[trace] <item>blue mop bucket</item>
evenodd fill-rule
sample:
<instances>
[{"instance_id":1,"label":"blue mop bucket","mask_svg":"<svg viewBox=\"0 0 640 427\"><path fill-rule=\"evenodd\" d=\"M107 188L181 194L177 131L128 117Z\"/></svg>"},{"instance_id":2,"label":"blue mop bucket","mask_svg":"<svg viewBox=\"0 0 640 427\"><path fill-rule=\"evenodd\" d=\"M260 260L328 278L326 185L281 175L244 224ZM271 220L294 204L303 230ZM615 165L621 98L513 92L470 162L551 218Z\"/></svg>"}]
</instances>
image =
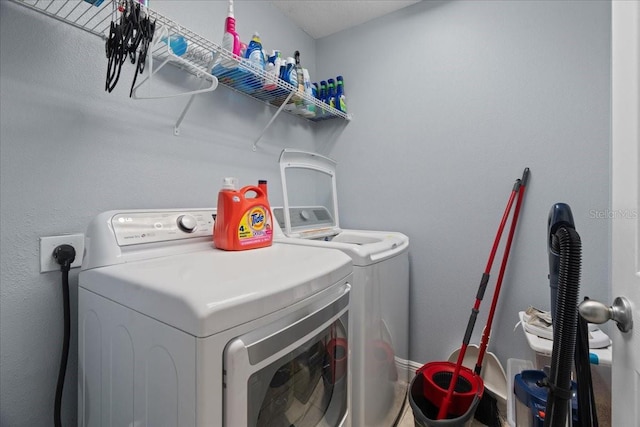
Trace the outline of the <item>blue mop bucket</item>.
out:
<instances>
[{"instance_id":1,"label":"blue mop bucket","mask_svg":"<svg viewBox=\"0 0 640 427\"><path fill-rule=\"evenodd\" d=\"M477 392L467 410L461 415L455 418L450 418L438 420L437 417L439 407L427 399L424 394L424 375L418 373L411 382L409 392L409 401L413 412L415 427L461 427L470 425L473 419L477 407L481 399L484 390L483 386L478 388Z\"/></svg>"}]
</instances>

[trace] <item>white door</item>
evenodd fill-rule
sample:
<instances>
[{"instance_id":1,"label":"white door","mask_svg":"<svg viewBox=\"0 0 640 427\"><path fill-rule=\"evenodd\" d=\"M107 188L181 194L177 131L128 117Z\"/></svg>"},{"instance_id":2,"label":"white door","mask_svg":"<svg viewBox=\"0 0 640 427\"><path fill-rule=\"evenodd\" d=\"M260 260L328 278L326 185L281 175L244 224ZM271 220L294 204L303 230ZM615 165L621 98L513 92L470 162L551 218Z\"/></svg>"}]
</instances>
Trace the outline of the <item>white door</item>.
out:
<instances>
[{"instance_id":1,"label":"white door","mask_svg":"<svg viewBox=\"0 0 640 427\"><path fill-rule=\"evenodd\" d=\"M612 377L612 426L640 426L640 231L638 213L640 188L639 184L640 90L640 1L612 1L612 211L612 297L625 296L631 304L634 327L625 334L612 326L613 352Z\"/></svg>"}]
</instances>

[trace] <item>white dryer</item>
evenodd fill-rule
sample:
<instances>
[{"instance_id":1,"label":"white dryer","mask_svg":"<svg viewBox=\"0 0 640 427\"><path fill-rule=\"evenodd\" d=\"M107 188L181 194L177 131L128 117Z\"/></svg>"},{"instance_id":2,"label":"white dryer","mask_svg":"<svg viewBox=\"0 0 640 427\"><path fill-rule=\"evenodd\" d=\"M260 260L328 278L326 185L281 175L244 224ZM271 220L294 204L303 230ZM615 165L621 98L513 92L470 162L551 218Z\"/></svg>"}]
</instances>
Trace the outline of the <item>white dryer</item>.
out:
<instances>
[{"instance_id":1,"label":"white dryer","mask_svg":"<svg viewBox=\"0 0 640 427\"><path fill-rule=\"evenodd\" d=\"M348 313L352 272L351 259L342 252L278 244L265 248L236 252L226 252L213 248L212 233L215 209L185 209L181 210L143 210L106 212L96 217L86 232L85 255L79 279L78 314L79 355L78 422L79 426L176 427L233 427L346 426L350 424L348 406L349 363L347 353L349 336Z\"/></svg>"},{"instance_id":2,"label":"white dryer","mask_svg":"<svg viewBox=\"0 0 640 427\"><path fill-rule=\"evenodd\" d=\"M340 229L339 223L336 186L335 161L319 154L285 149L279 157L285 207L272 208L275 218L274 231L275 241L299 246L341 250L352 258L353 276L350 304L352 379L350 411L354 427L387 427L393 425L401 415L411 374L409 368L409 238L403 234L395 232Z\"/></svg>"}]
</instances>

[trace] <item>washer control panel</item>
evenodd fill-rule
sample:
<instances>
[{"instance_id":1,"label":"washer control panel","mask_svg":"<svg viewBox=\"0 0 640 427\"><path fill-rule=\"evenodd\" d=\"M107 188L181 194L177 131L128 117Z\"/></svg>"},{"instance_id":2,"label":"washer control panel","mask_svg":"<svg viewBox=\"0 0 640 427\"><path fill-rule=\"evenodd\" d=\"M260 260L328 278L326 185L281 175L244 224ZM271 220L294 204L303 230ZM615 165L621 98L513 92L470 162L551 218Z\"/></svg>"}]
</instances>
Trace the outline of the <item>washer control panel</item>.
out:
<instances>
[{"instance_id":1,"label":"washer control panel","mask_svg":"<svg viewBox=\"0 0 640 427\"><path fill-rule=\"evenodd\" d=\"M111 219L111 225L119 246L124 246L148 243L162 242L176 240L200 237L212 236L216 210L201 210L142 212L128 212L115 214Z\"/></svg>"}]
</instances>

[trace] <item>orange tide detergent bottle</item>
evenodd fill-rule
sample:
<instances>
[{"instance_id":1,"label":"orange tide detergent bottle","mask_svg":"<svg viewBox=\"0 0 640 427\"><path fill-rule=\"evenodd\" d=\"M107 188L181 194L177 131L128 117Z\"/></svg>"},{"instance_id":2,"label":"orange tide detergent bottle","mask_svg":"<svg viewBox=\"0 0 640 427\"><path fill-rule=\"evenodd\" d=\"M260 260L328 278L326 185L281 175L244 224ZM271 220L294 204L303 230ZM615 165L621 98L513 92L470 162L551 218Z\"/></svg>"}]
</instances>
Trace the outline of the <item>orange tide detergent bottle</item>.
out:
<instances>
[{"instance_id":1,"label":"orange tide detergent bottle","mask_svg":"<svg viewBox=\"0 0 640 427\"><path fill-rule=\"evenodd\" d=\"M214 228L213 238L215 247L223 250L234 251L252 249L271 246L273 237L271 212L266 192L263 188L255 186L246 186L236 191L237 180L233 178L224 178L222 188L218 194L217 213ZM247 197L248 193L253 193L255 197Z\"/></svg>"}]
</instances>

